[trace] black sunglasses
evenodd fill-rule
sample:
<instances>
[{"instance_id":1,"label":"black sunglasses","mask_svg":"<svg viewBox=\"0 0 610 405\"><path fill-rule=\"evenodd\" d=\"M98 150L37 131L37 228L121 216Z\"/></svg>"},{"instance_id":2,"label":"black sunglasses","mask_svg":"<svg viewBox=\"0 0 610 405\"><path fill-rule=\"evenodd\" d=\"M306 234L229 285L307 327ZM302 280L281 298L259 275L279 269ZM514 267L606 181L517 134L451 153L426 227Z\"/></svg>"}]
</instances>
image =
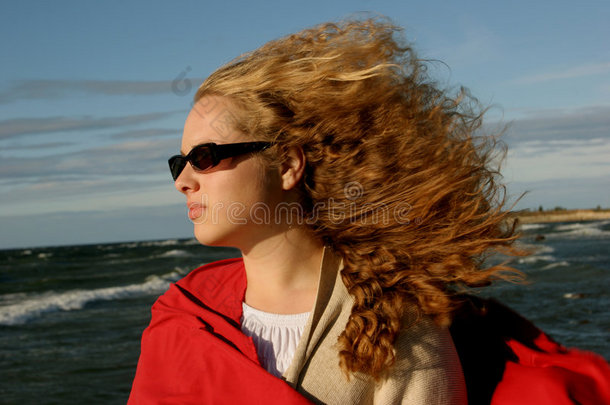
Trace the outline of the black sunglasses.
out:
<instances>
[{"instance_id":1,"label":"black sunglasses","mask_svg":"<svg viewBox=\"0 0 610 405\"><path fill-rule=\"evenodd\" d=\"M273 145L268 142L244 142L242 143L223 144L219 145L214 143L207 143L196 146L185 156L179 155L172 156L168 161L172 176L175 181L179 176L188 162L190 162L194 169L198 171L204 171L217 165L224 159L241 155L248 153L262 151Z\"/></svg>"}]
</instances>

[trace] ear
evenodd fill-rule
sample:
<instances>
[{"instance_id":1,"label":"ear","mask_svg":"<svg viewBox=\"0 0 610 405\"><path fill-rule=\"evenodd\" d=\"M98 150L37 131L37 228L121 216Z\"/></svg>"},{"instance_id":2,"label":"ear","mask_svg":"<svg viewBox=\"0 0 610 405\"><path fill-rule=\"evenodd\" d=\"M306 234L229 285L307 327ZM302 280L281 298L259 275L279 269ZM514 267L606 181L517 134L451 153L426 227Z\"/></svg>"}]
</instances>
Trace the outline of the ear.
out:
<instances>
[{"instance_id":1,"label":"ear","mask_svg":"<svg viewBox=\"0 0 610 405\"><path fill-rule=\"evenodd\" d=\"M305 170L306 160L304 153L301 147L291 147L286 150L285 159L281 166L280 171L282 182L282 186L283 190L291 190L297 185L302 178Z\"/></svg>"}]
</instances>

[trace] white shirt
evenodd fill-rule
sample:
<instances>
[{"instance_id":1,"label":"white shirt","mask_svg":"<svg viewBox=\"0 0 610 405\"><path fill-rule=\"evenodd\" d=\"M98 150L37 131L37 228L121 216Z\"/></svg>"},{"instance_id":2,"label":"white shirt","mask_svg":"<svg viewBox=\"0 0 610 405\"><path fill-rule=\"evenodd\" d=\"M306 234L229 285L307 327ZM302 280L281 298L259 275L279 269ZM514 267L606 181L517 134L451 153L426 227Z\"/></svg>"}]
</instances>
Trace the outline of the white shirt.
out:
<instances>
[{"instance_id":1,"label":"white shirt","mask_svg":"<svg viewBox=\"0 0 610 405\"><path fill-rule=\"evenodd\" d=\"M243 314L241 320L241 329L244 334L252 338L262 365L268 372L280 378L290 365L310 313L290 314L277 314L260 311L249 306L242 302Z\"/></svg>"}]
</instances>

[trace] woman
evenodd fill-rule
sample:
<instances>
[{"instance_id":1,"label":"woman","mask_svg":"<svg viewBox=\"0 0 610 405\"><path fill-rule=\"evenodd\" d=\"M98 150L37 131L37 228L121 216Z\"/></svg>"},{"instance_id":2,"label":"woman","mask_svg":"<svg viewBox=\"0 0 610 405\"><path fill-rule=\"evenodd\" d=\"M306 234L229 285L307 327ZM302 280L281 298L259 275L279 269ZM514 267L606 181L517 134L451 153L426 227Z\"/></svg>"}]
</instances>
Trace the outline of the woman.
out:
<instances>
[{"instance_id":1,"label":"woman","mask_svg":"<svg viewBox=\"0 0 610 405\"><path fill-rule=\"evenodd\" d=\"M463 90L454 94L440 89L426 76L426 67L397 36L399 29L385 21L370 20L321 25L266 44L218 69L200 87L184 127L181 154L169 160L177 190L185 195L196 238L204 245L238 247L243 257L204 265L171 287L155 304L151 324L143 334L142 352L129 403L388 403L457 404L467 402L462 370L447 326L457 303L455 292L463 286L480 286L504 275L505 266L480 269L482 256L493 250L511 251L514 230L504 227L502 188L496 182L494 139L473 136L481 123L481 113Z\"/></svg>"}]
</instances>

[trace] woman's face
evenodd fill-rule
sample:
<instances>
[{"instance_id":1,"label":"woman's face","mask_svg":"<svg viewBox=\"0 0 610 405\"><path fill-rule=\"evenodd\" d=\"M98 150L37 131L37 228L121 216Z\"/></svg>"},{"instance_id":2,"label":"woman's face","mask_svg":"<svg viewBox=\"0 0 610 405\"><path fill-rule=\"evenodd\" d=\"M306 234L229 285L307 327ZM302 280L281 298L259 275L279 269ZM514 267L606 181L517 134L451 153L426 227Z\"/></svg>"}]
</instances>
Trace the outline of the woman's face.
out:
<instances>
[{"instance_id":1,"label":"woman's face","mask_svg":"<svg viewBox=\"0 0 610 405\"><path fill-rule=\"evenodd\" d=\"M273 213L276 206L282 201L283 195L279 170L266 169L256 152L223 160L216 166L204 172L195 171L189 162L174 183L176 188L186 196L189 218L194 224L194 235L200 243L213 246L229 246L246 249L259 240L279 231L279 225L274 223ZM193 147L205 143L225 144L261 140L251 138L236 130L234 125L237 110L227 98L215 96L206 96L196 103L186 119L181 146L181 153L186 156Z\"/></svg>"}]
</instances>

